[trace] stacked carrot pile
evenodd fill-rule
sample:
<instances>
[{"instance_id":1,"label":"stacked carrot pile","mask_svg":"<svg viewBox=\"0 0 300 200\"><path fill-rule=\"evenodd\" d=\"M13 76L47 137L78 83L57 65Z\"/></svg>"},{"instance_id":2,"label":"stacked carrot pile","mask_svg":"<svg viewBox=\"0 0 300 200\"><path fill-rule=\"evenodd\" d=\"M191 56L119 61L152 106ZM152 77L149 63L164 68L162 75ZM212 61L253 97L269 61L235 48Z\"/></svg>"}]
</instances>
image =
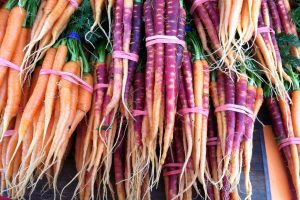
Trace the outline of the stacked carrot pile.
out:
<instances>
[{"instance_id":1,"label":"stacked carrot pile","mask_svg":"<svg viewBox=\"0 0 300 200\"><path fill-rule=\"evenodd\" d=\"M192 199L195 195L211 199L236 199L243 198L250 199L253 192L250 178L254 123L262 104L269 109L278 146L287 162L296 197L300 199L299 155L300 151L299 88L300 43L298 37L300 20L299 7L292 8L287 0L242 0L238 1L198 0L89 0L7 0L0 3L0 160L1 192L15 199L24 198L29 192L33 192L42 179L46 179L49 187L53 189L56 198L60 173L67 157L73 155L77 172L72 181L76 181L73 198L86 199L105 198L109 196L119 199L151 199L151 193L162 179L164 186L166 199ZM239 191L242 173L244 173L244 191Z\"/></svg>"}]
</instances>

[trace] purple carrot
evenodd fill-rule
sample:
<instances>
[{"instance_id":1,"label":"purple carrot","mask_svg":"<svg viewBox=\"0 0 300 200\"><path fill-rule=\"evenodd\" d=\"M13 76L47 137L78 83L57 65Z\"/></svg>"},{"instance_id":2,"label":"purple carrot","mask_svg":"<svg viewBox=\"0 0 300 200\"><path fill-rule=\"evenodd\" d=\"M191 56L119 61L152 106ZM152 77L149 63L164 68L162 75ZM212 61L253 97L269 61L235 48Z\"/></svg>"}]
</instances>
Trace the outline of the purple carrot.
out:
<instances>
[{"instance_id":1,"label":"purple carrot","mask_svg":"<svg viewBox=\"0 0 300 200\"><path fill-rule=\"evenodd\" d=\"M151 117L150 122L152 122L152 126L150 123L151 133L150 142L152 143L156 138L158 131L159 123L161 120L161 108L164 107L163 94L164 89L163 88L164 84L163 79L164 81L164 59L165 55L164 48L164 44L158 43L153 47L155 47L155 51L154 78L154 91L153 96L155 97L153 100L153 112ZM163 0L154 0L154 5L152 5L154 9L153 18L154 27L154 31L155 35L164 35L165 33L165 1ZM177 27L176 29L175 28L177 34Z\"/></svg>"},{"instance_id":2,"label":"purple carrot","mask_svg":"<svg viewBox=\"0 0 300 200\"><path fill-rule=\"evenodd\" d=\"M205 27L212 44L212 48L215 50L220 50L221 47L220 42L218 36L217 30L209 16L209 15L203 5L199 5L196 9L194 14L192 15L197 15L201 20ZM190 3L192 3L196 0L190 0ZM221 51L217 51L217 53L221 54Z\"/></svg>"},{"instance_id":3,"label":"purple carrot","mask_svg":"<svg viewBox=\"0 0 300 200\"><path fill-rule=\"evenodd\" d=\"M175 198L178 192L178 183L177 174L173 174L175 175L168 175L168 191L164 191L166 192L168 197L167 199L170 200ZM174 163L174 159L173 161L170 150L173 148L170 148L167 154L166 161L168 163ZM177 170L177 168L173 167L167 167L165 171L167 172Z\"/></svg>"},{"instance_id":4,"label":"purple carrot","mask_svg":"<svg viewBox=\"0 0 300 200\"><path fill-rule=\"evenodd\" d=\"M118 198L119 199L126 199L125 196L124 177L124 159L123 159L125 156L125 141L124 136L125 132L121 130L120 134L119 139L117 142L117 146L114 155L113 153L114 170L115 180Z\"/></svg>"},{"instance_id":5,"label":"purple carrot","mask_svg":"<svg viewBox=\"0 0 300 200\"><path fill-rule=\"evenodd\" d=\"M109 114L118 104L121 97L123 69L123 60L119 58L114 58L113 61L113 75L114 79L113 86L113 94L110 102L105 109L105 116L109 115ZM116 0L115 3L114 19L113 28L113 51L122 51L123 43L122 39L123 29L123 10L124 6L123 4L123 0Z\"/></svg>"},{"instance_id":6,"label":"purple carrot","mask_svg":"<svg viewBox=\"0 0 300 200\"><path fill-rule=\"evenodd\" d=\"M284 127L283 120L281 116L281 113L280 108L276 99L270 97L266 99L266 103L269 110L272 123L272 126L274 130L274 133L278 140L280 141L283 139L285 139L287 134ZM286 147L282 149L286 158L288 162L290 162L292 161L292 157L291 152L289 146Z\"/></svg>"},{"instance_id":7,"label":"purple carrot","mask_svg":"<svg viewBox=\"0 0 300 200\"><path fill-rule=\"evenodd\" d=\"M269 46L270 44L269 38L268 35L270 33L263 32L261 33L260 33L266 45ZM260 14L258 18L258 27L265 27L265 24L262 17L262 14Z\"/></svg>"},{"instance_id":8,"label":"purple carrot","mask_svg":"<svg viewBox=\"0 0 300 200\"><path fill-rule=\"evenodd\" d=\"M291 26L290 26L291 21L289 17L283 0L276 0L277 9L278 11L282 26L285 33L286 34L292 34Z\"/></svg>"},{"instance_id":9,"label":"purple carrot","mask_svg":"<svg viewBox=\"0 0 300 200\"><path fill-rule=\"evenodd\" d=\"M184 85L187 99L188 107L193 108L195 107L194 97L193 84L193 78L191 61L191 57L189 52L188 51L184 51L183 59L182 70L184 78Z\"/></svg>"},{"instance_id":10,"label":"purple carrot","mask_svg":"<svg viewBox=\"0 0 300 200\"><path fill-rule=\"evenodd\" d=\"M246 107L252 111L254 112L254 105L256 97L256 89L250 82L250 85L248 87L247 92ZM245 132L244 136L245 140L249 140L252 139L252 127L254 123L252 119L250 117L246 116L245 125Z\"/></svg>"},{"instance_id":11,"label":"purple carrot","mask_svg":"<svg viewBox=\"0 0 300 200\"><path fill-rule=\"evenodd\" d=\"M134 99L133 106L135 110L144 110L145 92L145 74L142 72L138 72L135 74L134 85ZM142 131L141 133L142 126L143 116L136 116L135 118L134 125L134 129L136 140L138 146L141 146L142 142Z\"/></svg>"},{"instance_id":12,"label":"purple carrot","mask_svg":"<svg viewBox=\"0 0 300 200\"><path fill-rule=\"evenodd\" d=\"M152 115L153 99L154 79L154 51L154 46L152 45L147 47L147 51L146 72L146 78L145 82L146 92L146 107L148 115L150 126L151 128L152 122ZM145 33L146 37L149 37L154 35L153 19L152 10L152 5L150 4L150 0L147 0L144 4L144 8L145 28Z\"/></svg>"},{"instance_id":13,"label":"purple carrot","mask_svg":"<svg viewBox=\"0 0 300 200\"><path fill-rule=\"evenodd\" d=\"M239 151L240 146L245 130L245 126L246 118L245 114L237 112L236 114L234 138L233 146L233 150ZM235 102L236 105L245 106L246 106L247 92L247 79L246 75L242 74L239 78L236 85Z\"/></svg>"},{"instance_id":14,"label":"purple carrot","mask_svg":"<svg viewBox=\"0 0 300 200\"><path fill-rule=\"evenodd\" d=\"M142 2L135 0L133 6L133 12L132 31L131 35L130 52L132 53L139 54L141 41L143 24L142 15L143 10L143 6ZM137 66L137 62L133 61L129 61L128 66L128 72L126 85L125 90L125 100L127 101L129 95L129 91L132 84L135 71Z\"/></svg>"},{"instance_id":15,"label":"purple carrot","mask_svg":"<svg viewBox=\"0 0 300 200\"><path fill-rule=\"evenodd\" d=\"M278 11L274 0L267 0L269 9L271 14L275 29L276 34L277 33L281 33L282 31L282 27Z\"/></svg>"},{"instance_id":16,"label":"purple carrot","mask_svg":"<svg viewBox=\"0 0 300 200\"><path fill-rule=\"evenodd\" d=\"M96 72L96 84L106 84L108 83L106 67L105 63L99 63L96 67L95 74ZM98 113L100 117L101 110L102 112L101 108L103 101L104 95L107 89L105 88L99 88L94 92L95 96L95 113Z\"/></svg>"},{"instance_id":17,"label":"purple carrot","mask_svg":"<svg viewBox=\"0 0 300 200\"><path fill-rule=\"evenodd\" d=\"M220 18L218 10L216 10L213 4L215 4L215 2L209 2L209 1L204 3L204 6L207 12L210 17L213 24L214 25L217 32L218 34L219 30Z\"/></svg>"},{"instance_id":18,"label":"purple carrot","mask_svg":"<svg viewBox=\"0 0 300 200\"><path fill-rule=\"evenodd\" d=\"M185 29L186 17L186 13L184 8L180 7L179 10L178 25L177 38L181 40L185 40ZM181 45L177 45L176 62L176 75L177 73L176 81L177 87L175 88L179 88L179 76L178 78L179 73L179 69L182 63L183 54L184 50L184 47Z\"/></svg>"},{"instance_id":19,"label":"purple carrot","mask_svg":"<svg viewBox=\"0 0 300 200\"><path fill-rule=\"evenodd\" d=\"M212 177L214 181L217 181L218 177L217 171L218 172L217 153L217 145L209 145L211 146L207 146L207 158L210 171L210 174L212 174ZM208 138L211 138L218 137L217 130L217 126L215 117L213 113L213 112L212 108L209 113L208 122ZM218 196L219 196L219 190L216 186L212 186L213 188L213 194L211 195L208 193L210 197L213 195L213 197ZM210 183L209 186L211 185Z\"/></svg>"},{"instance_id":20,"label":"purple carrot","mask_svg":"<svg viewBox=\"0 0 300 200\"><path fill-rule=\"evenodd\" d=\"M176 110L176 76L176 44L166 44L165 55L165 68L164 72L165 86L165 91L166 97L165 95L166 103L165 101L166 118L163 149L160 164L163 165L166 155L168 149L173 137L173 133L175 120ZM167 0L166 9L166 35L171 36L177 36L178 16L179 8L179 4L178 0L175 1L171 0Z\"/></svg>"},{"instance_id":21,"label":"purple carrot","mask_svg":"<svg viewBox=\"0 0 300 200\"><path fill-rule=\"evenodd\" d=\"M235 126L236 120L236 113L233 111L226 111L226 123L227 127L226 144L226 155L230 155L232 148L234 137ZM226 75L224 76L225 82L225 103L228 104L235 104L235 91L236 77L234 73L232 71L230 75Z\"/></svg>"}]
</instances>

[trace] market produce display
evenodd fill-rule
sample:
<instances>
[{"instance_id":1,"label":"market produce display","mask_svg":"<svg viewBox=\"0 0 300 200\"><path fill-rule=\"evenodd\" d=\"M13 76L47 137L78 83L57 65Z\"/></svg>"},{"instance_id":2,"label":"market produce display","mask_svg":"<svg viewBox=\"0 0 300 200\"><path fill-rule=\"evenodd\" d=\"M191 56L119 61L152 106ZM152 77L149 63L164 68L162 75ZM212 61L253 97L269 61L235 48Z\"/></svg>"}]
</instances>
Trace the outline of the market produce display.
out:
<instances>
[{"instance_id":1,"label":"market produce display","mask_svg":"<svg viewBox=\"0 0 300 200\"><path fill-rule=\"evenodd\" d=\"M162 179L166 199L192 199L197 196L203 199L241 199L241 192L249 200L253 192L250 178L254 124L261 107L265 106L269 111L276 140L289 173L295 198L300 199L300 43L298 36L300 29L300 2L283 0L100 0L0 0L0 193L14 199L21 199L33 192L42 179L47 179L47 187L54 190L54 199L62 196L57 190L59 177L66 158L70 154L74 155L77 173L72 179L77 185L74 189L73 199L151 199L151 193ZM244 182L244 190L240 191L241 175Z\"/></svg>"}]
</instances>

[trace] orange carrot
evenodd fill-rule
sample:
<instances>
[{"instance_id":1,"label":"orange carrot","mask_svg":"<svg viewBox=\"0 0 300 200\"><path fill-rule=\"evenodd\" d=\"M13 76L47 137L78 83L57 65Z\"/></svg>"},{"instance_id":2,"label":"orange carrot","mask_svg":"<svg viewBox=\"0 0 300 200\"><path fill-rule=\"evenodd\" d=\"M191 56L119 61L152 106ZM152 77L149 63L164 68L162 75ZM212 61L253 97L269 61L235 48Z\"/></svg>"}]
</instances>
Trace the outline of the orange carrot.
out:
<instances>
[{"instance_id":1,"label":"orange carrot","mask_svg":"<svg viewBox=\"0 0 300 200\"><path fill-rule=\"evenodd\" d=\"M52 74L49 77L49 78L45 95L45 124L44 135L48 128L48 127L51 117L54 107L57 93L58 89L58 87L57 83L59 79L59 76ZM62 70L63 67L67 56L68 50L66 45L62 44L58 47L54 62L53 63L53 70L58 70L58 71Z\"/></svg>"},{"instance_id":2,"label":"orange carrot","mask_svg":"<svg viewBox=\"0 0 300 200\"><path fill-rule=\"evenodd\" d=\"M12 58L19 39L20 33L21 35L22 26L26 13L25 9L21 7L15 6L11 11L8 19L4 37L0 48L0 57L2 58L10 61ZM4 80L4 78L8 69L7 67L1 67L0 65L0 86L1 86Z\"/></svg>"},{"instance_id":3,"label":"orange carrot","mask_svg":"<svg viewBox=\"0 0 300 200\"><path fill-rule=\"evenodd\" d=\"M40 75L37 80L36 86L33 91L31 96L26 105L23 116L22 117L19 130L19 142L17 143L20 143L24 136L28 128L32 122L33 117L34 117L37 112L37 111L42 105L45 95L45 93L49 76L50 75ZM47 51L47 53L43 62L42 69L51 69L55 57L56 51L56 49L52 48Z\"/></svg>"},{"instance_id":4,"label":"orange carrot","mask_svg":"<svg viewBox=\"0 0 300 200\"><path fill-rule=\"evenodd\" d=\"M22 79L20 79L19 74L19 72L13 69L9 69L8 78L8 88L7 90L8 94L7 101L3 117L3 131L4 133L7 129L9 124L12 119L12 118L16 116L19 108L19 106L21 99L22 94L21 83ZM26 45L29 33L29 29L25 28L22 28L18 44L15 50L14 56L11 62L19 66L21 65L25 55L24 51L23 51Z\"/></svg>"}]
</instances>

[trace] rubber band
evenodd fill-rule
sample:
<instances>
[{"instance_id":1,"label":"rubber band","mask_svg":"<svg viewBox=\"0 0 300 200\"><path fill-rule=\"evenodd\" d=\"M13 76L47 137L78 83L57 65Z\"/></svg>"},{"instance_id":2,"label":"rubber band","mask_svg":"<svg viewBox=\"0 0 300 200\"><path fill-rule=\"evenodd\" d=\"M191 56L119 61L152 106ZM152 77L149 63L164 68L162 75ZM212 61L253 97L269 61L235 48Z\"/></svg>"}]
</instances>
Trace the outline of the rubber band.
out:
<instances>
[{"instance_id":1,"label":"rubber band","mask_svg":"<svg viewBox=\"0 0 300 200\"><path fill-rule=\"evenodd\" d=\"M199 107L196 107L192 108L184 108L178 111L179 114L181 115L185 115L191 113L196 113L204 115L206 117L208 117L209 113L209 110L208 109L204 109Z\"/></svg>"},{"instance_id":2,"label":"rubber band","mask_svg":"<svg viewBox=\"0 0 300 200\"><path fill-rule=\"evenodd\" d=\"M40 74L41 75L45 75L52 74L60 76L64 79L73 83L81 86L86 90L91 93L93 93L93 87L91 86L87 83L77 76L69 72L57 71L58 70L46 69L41 69Z\"/></svg>"},{"instance_id":3,"label":"rubber band","mask_svg":"<svg viewBox=\"0 0 300 200\"><path fill-rule=\"evenodd\" d=\"M250 119L251 117L252 121L255 121L255 117L253 112L249 109L244 106L233 104L225 104L220 106L215 109L215 112L228 111L232 111L241 113L247 115Z\"/></svg>"},{"instance_id":4,"label":"rubber band","mask_svg":"<svg viewBox=\"0 0 300 200\"><path fill-rule=\"evenodd\" d=\"M77 9L79 6L77 1L75 0L69 0L69 2L73 7Z\"/></svg>"},{"instance_id":5,"label":"rubber band","mask_svg":"<svg viewBox=\"0 0 300 200\"><path fill-rule=\"evenodd\" d=\"M160 35L155 35L153 36L147 37L146 40L146 47L159 43L159 44L163 43L170 44L178 44L183 46L184 48L185 46L185 41L183 40L178 39L176 36Z\"/></svg>"},{"instance_id":6,"label":"rubber band","mask_svg":"<svg viewBox=\"0 0 300 200\"><path fill-rule=\"evenodd\" d=\"M133 110L133 114L132 112L133 117L139 116L143 116L147 115L147 111L141 110Z\"/></svg>"},{"instance_id":7,"label":"rubber band","mask_svg":"<svg viewBox=\"0 0 300 200\"><path fill-rule=\"evenodd\" d=\"M210 2L215 2L218 0L195 0L192 5L190 9L190 14L193 14L197 7L206 2L212 1Z\"/></svg>"},{"instance_id":8,"label":"rubber band","mask_svg":"<svg viewBox=\"0 0 300 200\"><path fill-rule=\"evenodd\" d=\"M15 131L16 130L7 130L4 134L3 136L5 137L9 137L13 135Z\"/></svg>"},{"instance_id":9,"label":"rubber band","mask_svg":"<svg viewBox=\"0 0 300 200\"><path fill-rule=\"evenodd\" d=\"M275 32L272 28L268 27L259 27L257 30L257 34L264 33L274 33L275 35Z\"/></svg>"},{"instance_id":10,"label":"rubber band","mask_svg":"<svg viewBox=\"0 0 300 200\"><path fill-rule=\"evenodd\" d=\"M207 146L214 146L218 144L218 138L216 137L210 137L212 138L208 138L207 141Z\"/></svg>"},{"instance_id":11,"label":"rubber band","mask_svg":"<svg viewBox=\"0 0 300 200\"><path fill-rule=\"evenodd\" d=\"M5 59L0 57L0 66L1 64L0 68L4 67L8 67L15 70L21 72L19 73L23 73L19 66Z\"/></svg>"},{"instance_id":12,"label":"rubber band","mask_svg":"<svg viewBox=\"0 0 300 200\"><path fill-rule=\"evenodd\" d=\"M179 169L168 171L163 173L163 176L167 176L181 174L183 165L183 163L170 163L163 165L163 168L168 168L172 167L177 168L181 168Z\"/></svg>"},{"instance_id":13,"label":"rubber band","mask_svg":"<svg viewBox=\"0 0 300 200\"><path fill-rule=\"evenodd\" d=\"M282 139L278 145L279 145L279 150L280 150L285 147L293 144L300 144L300 138L298 137L299 138L295 137L290 137L288 138Z\"/></svg>"},{"instance_id":14,"label":"rubber band","mask_svg":"<svg viewBox=\"0 0 300 200\"><path fill-rule=\"evenodd\" d=\"M121 58L130 60L136 62L138 62L139 58L139 56L138 55L134 53L130 53L122 51L113 51L112 57L115 58Z\"/></svg>"},{"instance_id":15,"label":"rubber band","mask_svg":"<svg viewBox=\"0 0 300 200\"><path fill-rule=\"evenodd\" d=\"M99 89L106 88L108 88L109 84L97 83L99 84L95 84L93 88L94 90L95 91Z\"/></svg>"},{"instance_id":16,"label":"rubber band","mask_svg":"<svg viewBox=\"0 0 300 200\"><path fill-rule=\"evenodd\" d=\"M65 37L75 39L79 41L81 40L81 38L79 34L75 32L72 32L70 33Z\"/></svg>"}]
</instances>

